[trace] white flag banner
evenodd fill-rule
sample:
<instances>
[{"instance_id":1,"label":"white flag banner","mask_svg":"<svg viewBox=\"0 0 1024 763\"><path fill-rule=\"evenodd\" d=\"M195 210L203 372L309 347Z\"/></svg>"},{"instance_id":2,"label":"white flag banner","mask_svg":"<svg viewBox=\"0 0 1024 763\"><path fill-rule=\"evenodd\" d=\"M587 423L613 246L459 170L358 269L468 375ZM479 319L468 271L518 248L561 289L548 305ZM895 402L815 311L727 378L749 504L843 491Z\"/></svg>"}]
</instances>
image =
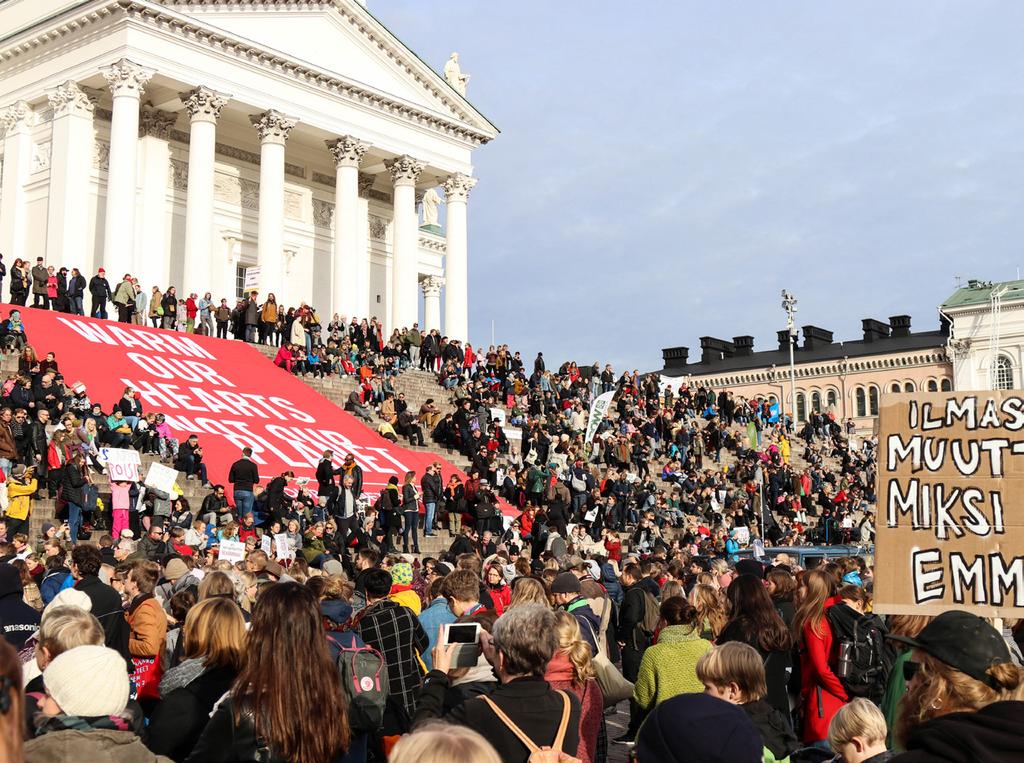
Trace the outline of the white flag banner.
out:
<instances>
[{"instance_id":1,"label":"white flag banner","mask_svg":"<svg viewBox=\"0 0 1024 763\"><path fill-rule=\"evenodd\" d=\"M606 416L615 395L615 391L613 390L600 395L595 398L591 406L585 439L585 444L589 444L593 439L599 426Z\"/></svg>"}]
</instances>

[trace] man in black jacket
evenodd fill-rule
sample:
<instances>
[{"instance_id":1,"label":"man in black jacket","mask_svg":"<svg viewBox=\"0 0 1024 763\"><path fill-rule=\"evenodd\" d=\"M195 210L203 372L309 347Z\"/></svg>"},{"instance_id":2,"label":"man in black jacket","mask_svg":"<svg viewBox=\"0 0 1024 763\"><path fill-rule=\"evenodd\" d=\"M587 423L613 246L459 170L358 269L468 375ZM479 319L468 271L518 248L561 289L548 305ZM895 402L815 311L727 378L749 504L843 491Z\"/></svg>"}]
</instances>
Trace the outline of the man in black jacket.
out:
<instances>
[{"instance_id":1,"label":"man in black jacket","mask_svg":"<svg viewBox=\"0 0 1024 763\"><path fill-rule=\"evenodd\" d=\"M102 555L97 547L80 543L72 550L70 569L75 581L74 587L88 595L91 601L91 612L99 621L104 630L106 646L119 652L126 660L127 665L131 664L128 648L129 632L120 595L111 587L100 580L98 575L102 562Z\"/></svg>"},{"instance_id":2,"label":"man in black jacket","mask_svg":"<svg viewBox=\"0 0 1024 763\"><path fill-rule=\"evenodd\" d=\"M109 283L105 276L105 270L101 267L95 276L90 279L88 288L91 296L91 307L90 316L96 318L107 319L106 304L107 300L111 298L112 295Z\"/></svg>"},{"instance_id":3,"label":"man in black jacket","mask_svg":"<svg viewBox=\"0 0 1024 763\"><path fill-rule=\"evenodd\" d=\"M68 285L69 311L73 314L84 315L84 295L87 284L85 278L81 273L78 268L72 268L71 275Z\"/></svg>"},{"instance_id":4,"label":"man in black jacket","mask_svg":"<svg viewBox=\"0 0 1024 763\"><path fill-rule=\"evenodd\" d=\"M327 498L329 502L336 496L337 490L337 485L334 478L341 473L341 468L334 468L332 463L333 455L332 451L328 450L323 453L321 460L318 462L316 470L316 477L318 485L318 495Z\"/></svg>"},{"instance_id":5,"label":"man in black jacket","mask_svg":"<svg viewBox=\"0 0 1024 763\"><path fill-rule=\"evenodd\" d=\"M421 480L421 488L422 498L425 508L425 515L424 532L425 536L434 536L433 526L436 508L442 497L443 487L440 475L440 463L433 463L426 468L425 473Z\"/></svg>"},{"instance_id":6,"label":"man in black jacket","mask_svg":"<svg viewBox=\"0 0 1024 763\"><path fill-rule=\"evenodd\" d=\"M622 673L626 680L635 682L638 676L639 668L643 653L649 644L641 628L645 612L645 592L641 582L643 577L640 567L633 562L624 566L620 578L623 589L623 599L619 614L616 631L622 656ZM630 722L626 733L614 741L621 743L632 743L644 717L642 709L631 698L630 703Z\"/></svg>"},{"instance_id":7,"label":"man in black jacket","mask_svg":"<svg viewBox=\"0 0 1024 763\"><path fill-rule=\"evenodd\" d=\"M233 485L233 495L236 509L239 517L253 511L254 501L253 487L260 482L257 466L251 459L253 451L247 447L242 450L242 458L232 464L229 471L228 480Z\"/></svg>"},{"instance_id":8,"label":"man in black jacket","mask_svg":"<svg viewBox=\"0 0 1024 763\"><path fill-rule=\"evenodd\" d=\"M509 610L495 623L493 635L481 632L481 648L501 682L489 696L489 702L479 697L466 700L445 714L445 696L450 685L448 675L456 647L438 642L433 651L433 669L426 676L420 696L415 722L442 717L447 721L472 728L484 736L493 746L504 763L527 763L531 753L521 740L499 717L492 708L491 701L538 747L550 746L554 741L567 705L569 718L561 750L573 755L577 749L579 738L580 701L574 692L555 692L543 678L546 668L558 646L555 613L539 604L527 604Z\"/></svg>"}]
</instances>

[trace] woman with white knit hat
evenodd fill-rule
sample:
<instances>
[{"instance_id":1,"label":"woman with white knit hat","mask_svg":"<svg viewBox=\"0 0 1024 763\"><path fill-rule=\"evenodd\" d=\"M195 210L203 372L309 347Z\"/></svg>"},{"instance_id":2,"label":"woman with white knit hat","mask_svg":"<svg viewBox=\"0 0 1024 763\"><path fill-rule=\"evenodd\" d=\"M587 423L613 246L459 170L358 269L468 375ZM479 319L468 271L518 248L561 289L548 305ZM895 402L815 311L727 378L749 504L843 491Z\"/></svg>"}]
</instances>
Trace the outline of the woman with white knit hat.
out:
<instances>
[{"instance_id":1,"label":"woman with white knit hat","mask_svg":"<svg viewBox=\"0 0 1024 763\"><path fill-rule=\"evenodd\" d=\"M138 734L142 727L143 719L135 704L129 705L129 679L124 659L115 651L104 646L82 645L64 652L47 665L43 675L46 694L40 703L41 713L37 716L35 737L24 746L25 763L45 763L68 760L109 760L121 763L162 763L171 759L152 754L140 740Z\"/></svg>"}]
</instances>

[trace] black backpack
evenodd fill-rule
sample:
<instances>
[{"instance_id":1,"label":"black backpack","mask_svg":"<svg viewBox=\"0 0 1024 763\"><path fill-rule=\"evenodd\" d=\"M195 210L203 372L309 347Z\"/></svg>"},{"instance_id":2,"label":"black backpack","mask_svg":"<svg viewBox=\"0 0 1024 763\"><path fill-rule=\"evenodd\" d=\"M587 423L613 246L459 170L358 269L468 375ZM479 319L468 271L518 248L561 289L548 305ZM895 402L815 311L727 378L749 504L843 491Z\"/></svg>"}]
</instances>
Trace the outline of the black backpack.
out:
<instances>
[{"instance_id":1,"label":"black backpack","mask_svg":"<svg viewBox=\"0 0 1024 763\"><path fill-rule=\"evenodd\" d=\"M895 650L887 639L888 629L884 623L877 615L860 613L843 603L838 603L826 611L837 645L838 661L836 667L836 673L850 697L864 697L878 704L883 698L889 674L895 661Z\"/></svg>"}]
</instances>

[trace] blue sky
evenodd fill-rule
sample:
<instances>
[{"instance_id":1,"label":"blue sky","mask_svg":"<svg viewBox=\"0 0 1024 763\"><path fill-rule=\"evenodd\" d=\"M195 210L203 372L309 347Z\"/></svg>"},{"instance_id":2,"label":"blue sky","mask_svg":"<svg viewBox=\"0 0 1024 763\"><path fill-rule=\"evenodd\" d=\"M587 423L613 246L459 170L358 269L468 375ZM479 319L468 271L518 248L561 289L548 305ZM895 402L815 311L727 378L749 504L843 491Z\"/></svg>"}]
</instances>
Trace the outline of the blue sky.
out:
<instances>
[{"instance_id":1,"label":"blue sky","mask_svg":"<svg viewBox=\"0 0 1024 763\"><path fill-rule=\"evenodd\" d=\"M661 367L661 348L683 344L699 355L699 336L755 335L755 349L771 349L784 320L777 295L785 286L799 297L798 323L831 328L839 340L859 338L861 318L910 313L918 330L937 328L936 307L953 291L955 276L1010 280L1024 264L1024 63L1020 43L1024 3L977 0L825 3L568 0L495 3L464 0L368 0L372 12L438 71L452 50L459 51L471 100L503 133L474 156L479 183L470 200L470 329L474 344L488 343L493 319L498 339L531 356L542 349L550 364L569 358L651 371Z\"/></svg>"}]
</instances>

